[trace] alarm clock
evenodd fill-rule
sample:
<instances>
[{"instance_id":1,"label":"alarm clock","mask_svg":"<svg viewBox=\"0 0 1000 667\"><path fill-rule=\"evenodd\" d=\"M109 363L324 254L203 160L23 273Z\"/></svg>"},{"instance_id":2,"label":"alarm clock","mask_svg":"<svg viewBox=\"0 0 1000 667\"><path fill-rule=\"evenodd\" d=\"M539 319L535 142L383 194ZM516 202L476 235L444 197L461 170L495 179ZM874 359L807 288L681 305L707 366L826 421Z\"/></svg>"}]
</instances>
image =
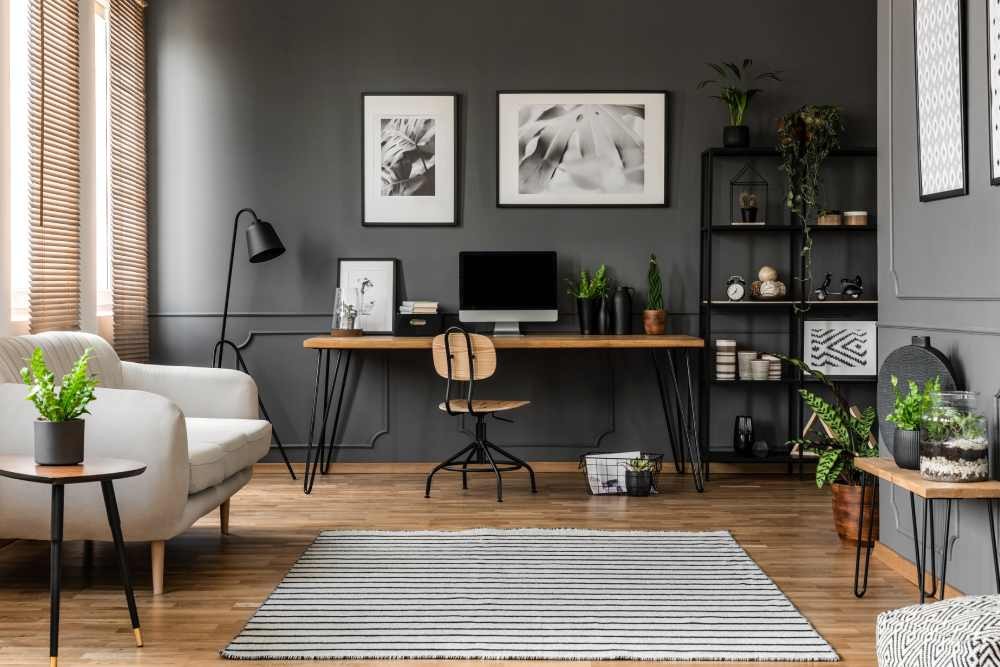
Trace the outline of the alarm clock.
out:
<instances>
[{"instance_id":1,"label":"alarm clock","mask_svg":"<svg viewBox=\"0 0 1000 667\"><path fill-rule=\"evenodd\" d=\"M726 282L726 293L730 301L741 301L744 297L746 293L746 283L745 279L737 275L733 275L728 278Z\"/></svg>"}]
</instances>

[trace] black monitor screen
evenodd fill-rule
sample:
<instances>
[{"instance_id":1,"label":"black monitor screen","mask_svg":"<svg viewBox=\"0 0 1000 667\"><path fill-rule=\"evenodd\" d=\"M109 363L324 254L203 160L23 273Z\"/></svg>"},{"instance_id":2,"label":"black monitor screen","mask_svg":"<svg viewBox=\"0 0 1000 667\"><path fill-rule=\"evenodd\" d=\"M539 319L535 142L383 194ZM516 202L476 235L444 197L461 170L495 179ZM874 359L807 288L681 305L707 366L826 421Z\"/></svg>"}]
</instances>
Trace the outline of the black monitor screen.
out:
<instances>
[{"instance_id":1,"label":"black monitor screen","mask_svg":"<svg viewBox=\"0 0 1000 667\"><path fill-rule=\"evenodd\" d=\"M553 310L558 308L557 255L552 251L537 251L533 252L460 252L460 309L467 310Z\"/></svg>"}]
</instances>

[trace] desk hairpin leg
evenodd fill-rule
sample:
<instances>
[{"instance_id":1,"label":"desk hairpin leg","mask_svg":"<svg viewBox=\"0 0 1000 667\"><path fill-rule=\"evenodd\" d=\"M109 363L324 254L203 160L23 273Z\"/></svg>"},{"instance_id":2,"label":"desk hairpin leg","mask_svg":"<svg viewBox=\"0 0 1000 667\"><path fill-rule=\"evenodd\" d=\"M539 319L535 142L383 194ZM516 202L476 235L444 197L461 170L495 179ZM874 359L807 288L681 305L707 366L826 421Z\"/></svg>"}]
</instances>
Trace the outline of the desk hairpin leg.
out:
<instances>
[{"instance_id":1,"label":"desk hairpin leg","mask_svg":"<svg viewBox=\"0 0 1000 667\"><path fill-rule=\"evenodd\" d=\"M338 361L337 366L339 371L341 363L341 355L345 356L343 372L340 378L339 392L336 391L337 383L337 373L335 373L333 383L331 386L331 398L335 392L337 395L337 403L332 428L330 434L326 456L321 473L324 475L328 474L331 463L334 457L336 439L339 428L345 391L346 389L352 356L352 350L349 349L338 355Z\"/></svg>"},{"instance_id":2,"label":"desk hairpin leg","mask_svg":"<svg viewBox=\"0 0 1000 667\"><path fill-rule=\"evenodd\" d=\"M338 350L337 359L332 378L330 373L331 359L331 349L319 349L318 353L313 405L310 421L303 489L306 494L311 494L314 485L316 473L326 475L333 460L336 436L339 427L351 358L352 350ZM336 406L333 416L332 428L327 439L327 428L330 423L329 418L336 397ZM318 405L322 406L319 432L315 430ZM319 396L322 381L322 400ZM315 459L312 455L315 447Z\"/></svg>"},{"instance_id":3,"label":"desk hairpin leg","mask_svg":"<svg viewBox=\"0 0 1000 667\"><path fill-rule=\"evenodd\" d=\"M672 352L668 350L666 355L668 364L668 369L672 382L677 410L680 416L680 427L683 434L682 448L686 443L688 456L690 460L695 487L698 492L704 492L704 480L700 446L696 420L697 420L690 357L691 351L684 350L688 393L688 403L685 407L681 394L680 385Z\"/></svg>"},{"instance_id":4,"label":"desk hairpin leg","mask_svg":"<svg viewBox=\"0 0 1000 667\"><path fill-rule=\"evenodd\" d=\"M863 597L867 591L871 553L874 546L873 533L875 522L874 518L878 502L879 483L877 479L872 479L873 487L872 491L871 514L866 541L863 536L863 529L865 510L866 485L869 477L868 473L861 472L860 504L857 528L856 553L854 580L854 595L859 598ZM863 581L859 590L859 576L861 568L861 551L863 541L865 545L865 556L863 572Z\"/></svg>"},{"instance_id":5,"label":"desk hairpin leg","mask_svg":"<svg viewBox=\"0 0 1000 667\"><path fill-rule=\"evenodd\" d=\"M317 408L319 402L320 384L325 359L326 363L326 378L323 383L325 395L329 373L329 354L327 350L318 349L316 375L314 389L314 399L312 405L310 423L308 431L308 440L303 480L303 489L305 494L310 494L314 485L316 470L319 464L312 465L313 448L316 442L315 431ZM317 446L322 447L322 436ZM321 448L317 456L322 454ZM324 396L324 405L327 402Z\"/></svg>"},{"instance_id":6,"label":"desk hairpin leg","mask_svg":"<svg viewBox=\"0 0 1000 667\"><path fill-rule=\"evenodd\" d=\"M670 414L671 410L669 406L662 375L655 349L651 348L649 351L651 363L654 369L659 392L660 402L666 425L666 433L669 443L675 468L678 473L684 473L683 448L678 448L679 440L678 436L675 430L675 425Z\"/></svg>"},{"instance_id":7,"label":"desk hairpin leg","mask_svg":"<svg viewBox=\"0 0 1000 667\"><path fill-rule=\"evenodd\" d=\"M918 532L917 518L915 506L915 494L911 491L909 495L914 545L914 557L918 582L919 596L920 603L924 603L927 597L935 598L937 592L936 560L934 538L933 499L925 499L922 526L922 530ZM930 536L931 554L930 558L932 586L932 590L928 593L926 586L926 574L927 556L926 549L928 541L928 536L927 532L928 522L930 523Z\"/></svg>"}]
</instances>

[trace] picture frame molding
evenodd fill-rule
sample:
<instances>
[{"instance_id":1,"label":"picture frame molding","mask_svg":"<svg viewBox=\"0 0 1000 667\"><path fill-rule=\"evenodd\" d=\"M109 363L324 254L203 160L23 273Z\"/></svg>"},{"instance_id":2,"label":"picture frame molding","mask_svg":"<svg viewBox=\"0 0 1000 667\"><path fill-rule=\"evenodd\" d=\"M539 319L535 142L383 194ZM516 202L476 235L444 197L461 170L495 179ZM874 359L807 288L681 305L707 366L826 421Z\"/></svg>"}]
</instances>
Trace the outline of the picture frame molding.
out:
<instances>
[{"instance_id":1,"label":"picture frame molding","mask_svg":"<svg viewBox=\"0 0 1000 667\"><path fill-rule=\"evenodd\" d=\"M446 91L397 92L393 91L362 91L360 96L361 124L360 132L361 150L360 168L361 172L361 223L363 227L380 228L409 227L457 227L461 225L461 188L463 183L460 162L462 156L461 147L462 134L461 130L462 120L460 114L463 109L459 93ZM365 154L367 138L365 134L365 101L367 97L451 97L454 120L454 199L453 222L367 222L366 217L365 186L366 171Z\"/></svg>"},{"instance_id":2,"label":"picture frame molding","mask_svg":"<svg viewBox=\"0 0 1000 667\"><path fill-rule=\"evenodd\" d=\"M621 209L666 208L670 207L670 159L669 150L671 146L670 137L671 98L668 90L646 89L615 90L607 89L531 89L496 90L495 118L496 136L495 148L496 190L496 208L549 209L557 208L580 209ZM519 94L662 94L664 99L664 177L663 187L664 199L662 203L624 204L585 204L501 203L500 198L501 183L500 156L501 125L500 110L500 100L502 95L517 95Z\"/></svg>"},{"instance_id":3,"label":"picture frame molding","mask_svg":"<svg viewBox=\"0 0 1000 667\"><path fill-rule=\"evenodd\" d=\"M345 262L391 262L393 271L391 306L391 315L390 320L394 322L399 303L398 298L399 272L400 262L398 258L392 257L339 257L337 261L337 272L336 281L334 289L341 288L341 279L343 274L342 265ZM387 331L364 331L362 335L391 335L395 332L391 329Z\"/></svg>"},{"instance_id":4,"label":"picture frame molding","mask_svg":"<svg viewBox=\"0 0 1000 667\"><path fill-rule=\"evenodd\" d=\"M947 0L956 3L958 10L958 41L960 60L962 138L963 186L952 190L928 194L923 193L923 173L920 122L920 96L917 25L918 0L912 0L913 14L913 36L915 111L916 115L917 165L917 186L919 201L925 203L955 197L969 195L969 170L968 99L968 79L967 0Z\"/></svg>"}]
</instances>

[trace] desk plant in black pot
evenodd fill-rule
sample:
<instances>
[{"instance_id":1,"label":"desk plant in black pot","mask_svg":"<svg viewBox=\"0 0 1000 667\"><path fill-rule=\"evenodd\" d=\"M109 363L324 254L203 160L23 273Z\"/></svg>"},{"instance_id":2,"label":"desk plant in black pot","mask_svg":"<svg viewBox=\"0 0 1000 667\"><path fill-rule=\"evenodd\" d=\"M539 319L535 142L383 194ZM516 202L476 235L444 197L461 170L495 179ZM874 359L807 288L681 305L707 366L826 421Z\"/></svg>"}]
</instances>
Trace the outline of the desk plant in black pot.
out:
<instances>
[{"instance_id":1,"label":"desk plant in black pot","mask_svg":"<svg viewBox=\"0 0 1000 667\"><path fill-rule=\"evenodd\" d=\"M708 63L709 67L717 74L717 78L703 80L697 85L698 90L710 85L718 86L719 93L713 97L725 103L728 109L730 124L723 129L723 143L725 147L739 148L749 146L750 142L749 126L744 125L744 117L753 98L763 90L756 86L763 80L781 81L779 73L771 71L754 74L752 70L752 59L744 59L739 66L732 62Z\"/></svg>"},{"instance_id":2,"label":"desk plant in black pot","mask_svg":"<svg viewBox=\"0 0 1000 667\"><path fill-rule=\"evenodd\" d=\"M606 311L607 307L608 285L606 266L602 264L591 277L588 271L581 270L578 282L567 280L570 286L568 293L576 299L577 307L578 322L581 334L588 335L597 333L599 329L599 314L601 309L605 310L605 325L607 326L608 319Z\"/></svg>"},{"instance_id":3,"label":"desk plant in black pot","mask_svg":"<svg viewBox=\"0 0 1000 667\"><path fill-rule=\"evenodd\" d=\"M57 388L54 375L47 367L42 350L36 347L29 361L29 366L21 370L21 377L30 388L27 398L34 404L39 414L39 419L34 422L35 460L39 465L76 465L84 460L84 422L80 417L84 414L89 414L87 407L95 398L96 378L89 373L88 365L93 351L88 348L76 362L71 371L62 378L61 385Z\"/></svg>"},{"instance_id":4,"label":"desk plant in black pot","mask_svg":"<svg viewBox=\"0 0 1000 667\"><path fill-rule=\"evenodd\" d=\"M900 391L898 378L892 374L891 381L895 397L893 411L886 417L886 421L893 423L896 427L893 438L893 459L900 468L915 470L920 469L920 448L921 432L926 417L934 407L941 390L940 378L936 377L925 382L922 392L914 380L908 381L908 393Z\"/></svg>"}]
</instances>

